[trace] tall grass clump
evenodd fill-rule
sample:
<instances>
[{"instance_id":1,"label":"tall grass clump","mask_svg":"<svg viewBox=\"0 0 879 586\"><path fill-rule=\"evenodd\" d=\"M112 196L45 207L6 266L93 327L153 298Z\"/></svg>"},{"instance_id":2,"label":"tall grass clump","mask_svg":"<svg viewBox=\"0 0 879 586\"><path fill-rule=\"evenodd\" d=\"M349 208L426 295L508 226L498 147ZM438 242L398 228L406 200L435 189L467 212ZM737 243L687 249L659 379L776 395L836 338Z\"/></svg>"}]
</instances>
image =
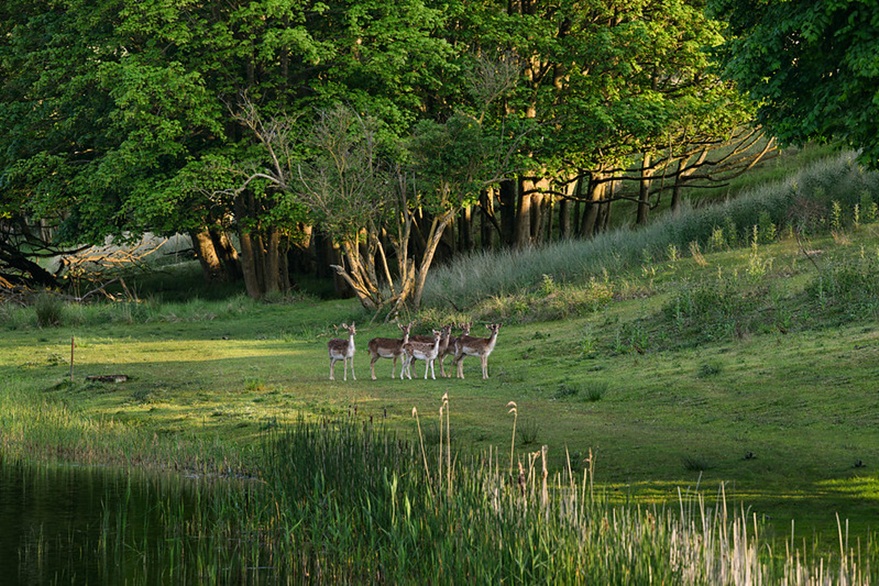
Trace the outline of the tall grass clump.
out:
<instances>
[{"instance_id":1,"label":"tall grass clump","mask_svg":"<svg viewBox=\"0 0 879 586\"><path fill-rule=\"evenodd\" d=\"M431 449L356 420L305 422L267 435L260 461L261 477L217 478L206 476L186 483L133 485L108 498L98 537L68 533L81 557L93 559L102 582L151 583L432 583L694 584L865 584L875 579L867 562L840 537L840 558L807 558L794 543L772 544L760 540L761 526L755 515L728 511L722 488L712 504L701 495L680 491L678 504L669 507L613 505L594 489L595 460L591 452L582 471L569 464L561 474L547 471L547 446L516 453L515 430L509 456L502 449L479 455L452 455L447 397L443 401L444 440ZM39 564L41 551L70 549L57 546L62 537L28 547L23 556L33 574L67 576L74 574Z\"/></svg>"},{"instance_id":2,"label":"tall grass clump","mask_svg":"<svg viewBox=\"0 0 879 586\"><path fill-rule=\"evenodd\" d=\"M35 300L33 305L36 316L36 320L38 327L42 328L51 327L56 327L63 324L65 312L65 303L57 296L46 292L38 295Z\"/></svg>"},{"instance_id":3,"label":"tall grass clump","mask_svg":"<svg viewBox=\"0 0 879 586\"><path fill-rule=\"evenodd\" d=\"M821 273L809 283L804 292L805 301L814 308L818 314L844 322L875 320L879 313L879 251L870 254L862 250L860 255L840 262L829 263L822 267Z\"/></svg>"},{"instance_id":4,"label":"tall grass clump","mask_svg":"<svg viewBox=\"0 0 879 586\"><path fill-rule=\"evenodd\" d=\"M662 216L646 227L633 230L623 229L601 234L590 240L567 240L519 251L478 252L432 270L425 288L424 303L426 307L471 307L486 299L518 295L525 291L537 289L547 275L557 283L583 284L608 272L616 273L639 267L647 260L654 261L667 258L669 250L686 251L695 243L708 249L748 246L753 238L753 227L757 226L761 244L789 231L807 234L829 229L831 202L838 201L847 211L857 204L863 209L873 204L870 194L879 193L879 173L866 171L857 164L854 153L844 153L817 162L782 181L762 185L725 202L696 208L685 206L679 214Z\"/></svg>"}]
</instances>

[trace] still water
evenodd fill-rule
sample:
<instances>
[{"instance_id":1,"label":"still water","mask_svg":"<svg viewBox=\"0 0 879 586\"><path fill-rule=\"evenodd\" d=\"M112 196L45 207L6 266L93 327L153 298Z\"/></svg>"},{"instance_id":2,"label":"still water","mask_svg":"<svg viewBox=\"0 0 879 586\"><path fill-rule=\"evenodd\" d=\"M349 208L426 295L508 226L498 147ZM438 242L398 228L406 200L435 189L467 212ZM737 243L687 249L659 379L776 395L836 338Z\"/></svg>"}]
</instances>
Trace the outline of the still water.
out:
<instances>
[{"instance_id":1,"label":"still water","mask_svg":"<svg viewBox=\"0 0 879 586\"><path fill-rule=\"evenodd\" d=\"M167 517L156 503L178 502L184 510L193 493L182 480L149 478L141 474L89 467L28 465L0 461L0 583L7 585L163 583L163 572L157 575L150 567L147 544L163 541L168 536Z\"/></svg>"}]
</instances>

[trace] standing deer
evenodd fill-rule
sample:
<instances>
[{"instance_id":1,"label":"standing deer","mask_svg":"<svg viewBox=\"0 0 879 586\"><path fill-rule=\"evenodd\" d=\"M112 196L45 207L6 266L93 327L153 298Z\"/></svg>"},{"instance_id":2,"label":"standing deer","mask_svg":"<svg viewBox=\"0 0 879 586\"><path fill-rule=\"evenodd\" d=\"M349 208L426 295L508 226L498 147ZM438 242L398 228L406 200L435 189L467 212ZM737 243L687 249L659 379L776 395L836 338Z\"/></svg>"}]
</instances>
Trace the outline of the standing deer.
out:
<instances>
[{"instance_id":1,"label":"standing deer","mask_svg":"<svg viewBox=\"0 0 879 586\"><path fill-rule=\"evenodd\" d=\"M476 338L468 336L462 336L457 340L455 356L458 378L464 378L463 369L463 359L467 356L476 356L480 357L481 361L483 380L488 378L487 360L494 348L496 343L498 332L502 324L498 323L485 325L491 332L490 338Z\"/></svg>"},{"instance_id":2,"label":"standing deer","mask_svg":"<svg viewBox=\"0 0 879 586\"><path fill-rule=\"evenodd\" d=\"M437 330L433 330L433 343L411 341L404 345L403 349L406 355L404 359L403 368L406 372L410 380L412 379L411 368L412 362L416 359L421 359L426 361L427 365L425 369L425 380L427 379L428 369L431 373L431 378L435 380L434 362L438 354L442 332Z\"/></svg>"},{"instance_id":3,"label":"standing deer","mask_svg":"<svg viewBox=\"0 0 879 586\"><path fill-rule=\"evenodd\" d=\"M439 348L436 358L441 359L441 358L447 350L451 342L451 335L452 324L442 326L441 331L441 335ZM419 335L410 337L412 342L419 342L431 345L433 344L434 340L433 336ZM441 376L445 377L446 376L442 367L442 361L440 361L441 367ZM454 351L454 347L452 345L452 351Z\"/></svg>"},{"instance_id":4,"label":"standing deer","mask_svg":"<svg viewBox=\"0 0 879 586\"><path fill-rule=\"evenodd\" d=\"M349 326L343 323L340 328L346 329L349 335L347 339L332 339L328 341L328 349L330 360L330 380L334 380L334 366L337 361L344 360L344 380L347 381L347 373L349 361L351 366L352 378L356 381L353 358L355 351L354 338L356 331L354 322Z\"/></svg>"},{"instance_id":5,"label":"standing deer","mask_svg":"<svg viewBox=\"0 0 879 586\"><path fill-rule=\"evenodd\" d=\"M409 342L409 334L413 324L411 321L408 325L397 324L403 333L402 340L398 339L384 338L373 338L368 343L368 351L371 357L370 362L370 367L372 380L376 380L374 365L379 358L388 358L393 359L392 379L395 378L397 359L402 356L405 363L405 357L403 354L403 346ZM400 377L402 380L403 374L403 367L401 362L401 370Z\"/></svg>"},{"instance_id":6,"label":"standing deer","mask_svg":"<svg viewBox=\"0 0 879 586\"><path fill-rule=\"evenodd\" d=\"M457 342L460 337L468 337L470 333L472 325L472 321L471 322L463 323L458 326L461 330L461 336L455 337L449 337L445 346L441 344L439 356L439 360L441 369L441 376L446 377L450 376L445 373L444 366L444 361L447 356L455 356Z\"/></svg>"}]
</instances>

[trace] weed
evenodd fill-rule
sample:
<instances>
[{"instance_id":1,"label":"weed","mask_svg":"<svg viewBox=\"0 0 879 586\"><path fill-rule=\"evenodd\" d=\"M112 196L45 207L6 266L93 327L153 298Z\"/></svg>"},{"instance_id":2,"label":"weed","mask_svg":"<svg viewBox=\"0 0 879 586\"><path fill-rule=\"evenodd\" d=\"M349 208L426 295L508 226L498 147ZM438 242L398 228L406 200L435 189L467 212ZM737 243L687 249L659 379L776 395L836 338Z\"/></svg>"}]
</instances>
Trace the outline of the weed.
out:
<instances>
[{"instance_id":1,"label":"weed","mask_svg":"<svg viewBox=\"0 0 879 586\"><path fill-rule=\"evenodd\" d=\"M56 296L47 292L43 292L37 296L34 305L38 327L56 327L62 325L65 311L64 303Z\"/></svg>"},{"instance_id":2,"label":"weed","mask_svg":"<svg viewBox=\"0 0 879 586\"><path fill-rule=\"evenodd\" d=\"M694 240L689 243L689 251L691 256L696 264L701 267L705 267L709 265L707 261L702 253L701 248L698 242Z\"/></svg>"},{"instance_id":3,"label":"weed","mask_svg":"<svg viewBox=\"0 0 879 586\"><path fill-rule=\"evenodd\" d=\"M267 387L262 379L257 378L246 381L245 386L245 390L249 392L262 392L267 390Z\"/></svg>"},{"instance_id":4,"label":"weed","mask_svg":"<svg viewBox=\"0 0 879 586\"><path fill-rule=\"evenodd\" d=\"M516 431L519 443L523 445L531 445L536 443L540 433L540 425L534 418L525 418L519 422Z\"/></svg>"},{"instance_id":5,"label":"weed","mask_svg":"<svg viewBox=\"0 0 879 586\"><path fill-rule=\"evenodd\" d=\"M684 456L682 459L682 464L684 469L690 472L704 472L710 469L711 467L709 463L705 458L697 456Z\"/></svg>"},{"instance_id":6,"label":"weed","mask_svg":"<svg viewBox=\"0 0 879 586\"><path fill-rule=\"evenodd\" d=\"M585 388L583 394L585 400L589 402L596 402L602 399L608 391L609 383L602 381L590 381L584 384Z\"/></svg>"},{"instance_id":7,"label":"weed","mask_svg":"<svg viewBox=\"0 0 879 586\"><path fill-rule=\"evenodd\" d=\"M696 374L697 378L708 378L718 376L722 371L722 364L717 361L702 362L698 368Z\"/></svg>"}]
</instances>

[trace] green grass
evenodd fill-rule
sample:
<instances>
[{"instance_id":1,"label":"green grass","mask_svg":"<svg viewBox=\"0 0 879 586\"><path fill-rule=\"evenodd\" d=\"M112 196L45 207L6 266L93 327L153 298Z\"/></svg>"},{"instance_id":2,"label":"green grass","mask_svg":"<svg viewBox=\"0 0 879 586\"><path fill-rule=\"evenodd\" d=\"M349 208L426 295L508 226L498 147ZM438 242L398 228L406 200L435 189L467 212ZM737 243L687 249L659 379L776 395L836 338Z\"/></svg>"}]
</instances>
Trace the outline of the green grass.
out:
<instances>
[{"instance_id":1,"label":"green grass","mask_svg":"<svg viewBox=\"0 0 879 586\"><path fill-rule=\"evenodd\" d=\"M624 501L670 502L679 488L698 481L686 459L710 462L700 481L706 488L728 483L728 497L770 518L778 534L787 534L792 519L803 536L816 531L833 534L836 511L864 536L877 512L879 441L875 381L879 379L879 333L874 306L847 301L843 309L814 290L816 280L875 257L879 241L874 224L850 235L848 244L839 245L829 238L813 242L824 250L820 273L789 240L759 249L774 260L772 272L756 280L742 277L730 284L717 276L746 271L748 251L707 254L704 268L688 258L660 264L634 286L632 274L607 281L614 291L633 288L650 293L623 297L555 321L536 321L526 314L504 325L489 363L490 380L481 380L477 360L465 359L466 379L391 381L389 360L377 363L378 382L369 380L365 346L370 337L396 335L394 325L372 324L352 301L320 302L238 306L238 301L161 308L143 323L109 319L105 323L55 327L15 326L0 338L0 416L4 452L23 457L117 463L142 462L161 467L219 466L222 461L247 469L248 451L264 429L305 418L339 417L356 412L358 417L384 422L403 433L414 434L410 411L434 412L437 399L445 392L454 400L454 446L464 452L497 449L505 444L510 422L505 405L514 399L532 445L547 444L553 470L563 466L566 450L580 463L591 448L596 454L598 482ZM357 381L329 382L326 340L333 336L332 323L358 321ZM680 318L673 310L680 296L692 297L706 287L714 296L706 306ZM128 374L125 383L86 382L86 375ZM69 381L70 338L75 338L74 381Z\"/></svg>"},{"instance_id":2,"label":"green grass","mask_svg":"<svg viewBox=\"0 0 879 586\"><path fill-rule=\"evenodd\" d=\"M373 336L397 336L397 326L373 321L352 301L319 301L305 296L261 305L240 297L170 303L156 301L64 306L53 326L42 327L36 308L0 307L0 454L15 459L103 463L262 476L260 449L266 434L300 421L354 420L381 424L413 443L419 437L411 411L416 407L432 460L445 435L436 410L441 396L450 396L452 448L459 459L490 453L509 459L512 400L518 412L515 459L524 461L546 444L552 474L594 466L594 481L609 505L676 506L680 491L698 486L710 504L723 486L727 503L761 520L761 538L778 550L789 537L821 553L839 551L837 516L848 521L849 538L871 544L879 507L879 405L876 394L879 371L879 225L842 203L835 221L831 204L795 237L789 225L778 223L775 240L759 237L776 221L745 201L740 218L753 218L759 235L749 243L744 223L727 210L708 219L694 217L631 235L613 234L591 244L566 243L556 268L560 248L491 257L447 269L467 284L454 308L441 299L419 315L418 334L444 321L505 322L488 366L492 378L481 380L476 359L465 359L466 379L392 381L387 359L375 365L380 380L370 381L365 343ZM329 382L326 341L335 335L332 324L357 321L356 380ZM124 383L87 382L86 375L127 374ZM852 171L831 165L829 177L849 176ZM70 377L71 338L74 342L73 381ZM488 280L483 292L470 281ZM521 282L521 269L535 277Z\"/></svg>"}]
</instances>

